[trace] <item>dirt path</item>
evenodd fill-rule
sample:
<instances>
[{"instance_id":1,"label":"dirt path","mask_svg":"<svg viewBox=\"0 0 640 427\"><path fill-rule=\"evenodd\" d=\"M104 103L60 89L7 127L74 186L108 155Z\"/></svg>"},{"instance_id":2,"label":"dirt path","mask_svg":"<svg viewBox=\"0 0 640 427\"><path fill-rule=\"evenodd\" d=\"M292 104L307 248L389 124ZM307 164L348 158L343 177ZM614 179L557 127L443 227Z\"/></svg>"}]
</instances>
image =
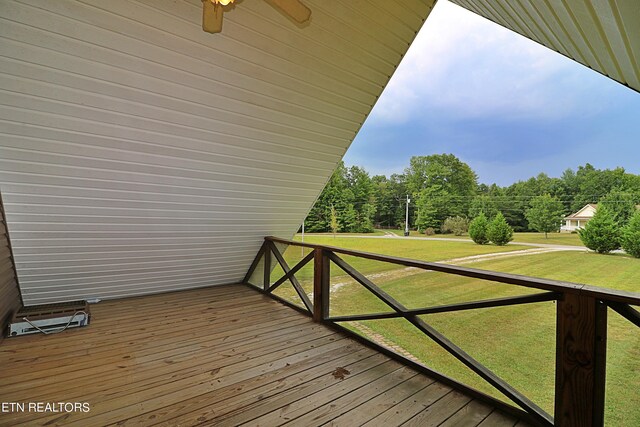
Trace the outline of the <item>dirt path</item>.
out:
<instances>
[{"instance_id":1,"label":"dirt path","mask_svg":"<svg viewBox=\"0 0 640 427\"><path fill-rule=\"evenodd\" d=\"M338 236L341 238L370 239L387 239L391 238L417 240L428 241L439 241L462 242L472 242L472 239L460 238L434 237L423 237L417 236L405 237L392 232L383 230L385 234L381 236L379 235L346 235L342 234ZM541 243L517 242L510 242L509 245L527 246L541 248L545 248L570 251L586 251L588 250L585 246L564 245ZM307 235L314 236L326 236L326 234L319 234L307 233Z\"/></svg>"},{"instance_id":2,"label":"dirt path","mask_svg":"<svg viewBox=\"0 0 640 427\"><path fill-rule=\"evenodd\" d=\"M561 251L563 249L549 248L536 248L523 250L475 255L438 261L438 263L458 265L465 265L483 261L523 256L533 255L551 252ZM429 271L413 267L406 267L367 275L367 278L373 281L380 280L386 281L393 280ZM331 294L335 292L347 285L356 283L356 281L348 276L338 277L340 281L332 283L330 290Z\"/></svg>"}]
</instances>

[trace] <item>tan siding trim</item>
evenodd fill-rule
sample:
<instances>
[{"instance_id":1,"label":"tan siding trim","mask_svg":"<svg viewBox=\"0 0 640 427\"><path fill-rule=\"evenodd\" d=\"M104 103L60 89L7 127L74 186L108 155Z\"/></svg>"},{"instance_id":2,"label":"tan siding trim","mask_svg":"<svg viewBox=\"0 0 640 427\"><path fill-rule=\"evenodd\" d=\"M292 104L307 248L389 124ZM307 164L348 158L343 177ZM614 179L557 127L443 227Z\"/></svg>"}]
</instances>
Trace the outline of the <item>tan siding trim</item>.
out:
<instances>
[{"instance_id":1,"label":"tan siding trim","mask_svg":"<svg viewBox=\"0 0 640 427\"><path fill-rule=\"evenodd\" d=\"M4 209L2 196L0 193L0 343L2 342L7 324L11 317L22 305L22 301L20 292L16 278L16 272L11 249L11 243L5 220Z\"/></svg>"}]
</instances>

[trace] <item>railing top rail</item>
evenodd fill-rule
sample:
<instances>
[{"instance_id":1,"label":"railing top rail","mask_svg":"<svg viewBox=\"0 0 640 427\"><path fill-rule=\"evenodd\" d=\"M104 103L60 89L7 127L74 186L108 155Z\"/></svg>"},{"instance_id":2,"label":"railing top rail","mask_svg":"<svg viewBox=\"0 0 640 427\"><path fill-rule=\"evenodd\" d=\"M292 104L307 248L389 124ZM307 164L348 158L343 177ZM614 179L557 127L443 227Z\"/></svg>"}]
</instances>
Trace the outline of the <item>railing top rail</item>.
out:
<instances>
[{"instance_id":1,"label":"railing top rail","mask_svg":"<svg viewBox=\"0 0 640 427\"><path fill-rule=\"evenodd\" d=\"M635 305L640 305L640 293L629 292L576 283L498 272L425 261L411 259L342 248L332 246L304 243L272 236L267 236L265 240L314 249L319 248L342 254L423 269L508 284L550 291L587 295L605 301L612 301Z\"/></svg>"}]
</instances>

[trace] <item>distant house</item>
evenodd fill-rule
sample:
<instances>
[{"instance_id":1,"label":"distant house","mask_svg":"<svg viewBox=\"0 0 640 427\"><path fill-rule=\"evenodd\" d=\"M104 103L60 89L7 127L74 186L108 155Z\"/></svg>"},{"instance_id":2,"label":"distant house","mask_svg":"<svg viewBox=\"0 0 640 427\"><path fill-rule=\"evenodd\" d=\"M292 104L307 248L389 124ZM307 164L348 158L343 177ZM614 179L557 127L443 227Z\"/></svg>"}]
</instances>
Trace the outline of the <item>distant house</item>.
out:
<instances>
[{"instance_id":1,"label":"distant house","mask_svg":"<svg viewBox=\"0 0 640 427\"><path fill-rule=\"evenodd\" d=\"M584 228L586 224L593 216L597 208L597 204L587 204L577 212L568 216L564 218L565 224L561 227L560 232L569 232L576 231L580 228ZM636 209L640 210L640 205L636 205Z\"/></svg>"},{"instance_id":2,"label":"distant house","mask_svg":"<svg viewBox=\"0 0 640 427\"><path fill-rule=\"evenodd\" d=\"M584 228L585 224L592 218L597 208L597 204L587 204L582 208L578 211L564 218L565 224L561 227L560 232L569 232L576 231L581 228Z\"/></svg>"}]
</instances>

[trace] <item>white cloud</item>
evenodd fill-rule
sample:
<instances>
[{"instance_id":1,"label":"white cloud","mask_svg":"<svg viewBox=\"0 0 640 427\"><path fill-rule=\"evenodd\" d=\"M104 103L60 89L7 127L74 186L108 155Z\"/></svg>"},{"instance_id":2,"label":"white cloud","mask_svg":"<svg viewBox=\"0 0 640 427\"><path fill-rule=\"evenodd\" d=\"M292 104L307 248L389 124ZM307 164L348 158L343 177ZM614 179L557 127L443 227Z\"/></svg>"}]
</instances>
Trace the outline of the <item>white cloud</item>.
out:
<instances>
[{"instance_id":1,"label":"white cloud","mask_svg":"<svg viewBox=\"0 0 640 427\"><path fill-rule=\"evenodd\" d=\"M548 118L561 118L580 110L588 115L588 107L574 97L567 96L566 84L574 88L582 82L574 76L567 80L567 69L580 73L580 66L552 51L517 34L449 2L442 1L437 4L373 111L372 117L387 123L404 123L422 115L426 106L455 113L458 118L470 118L500 115L506 119L523 117ZM560 82L558 75L566 76Z\"/></svg>"}]
</instances>

